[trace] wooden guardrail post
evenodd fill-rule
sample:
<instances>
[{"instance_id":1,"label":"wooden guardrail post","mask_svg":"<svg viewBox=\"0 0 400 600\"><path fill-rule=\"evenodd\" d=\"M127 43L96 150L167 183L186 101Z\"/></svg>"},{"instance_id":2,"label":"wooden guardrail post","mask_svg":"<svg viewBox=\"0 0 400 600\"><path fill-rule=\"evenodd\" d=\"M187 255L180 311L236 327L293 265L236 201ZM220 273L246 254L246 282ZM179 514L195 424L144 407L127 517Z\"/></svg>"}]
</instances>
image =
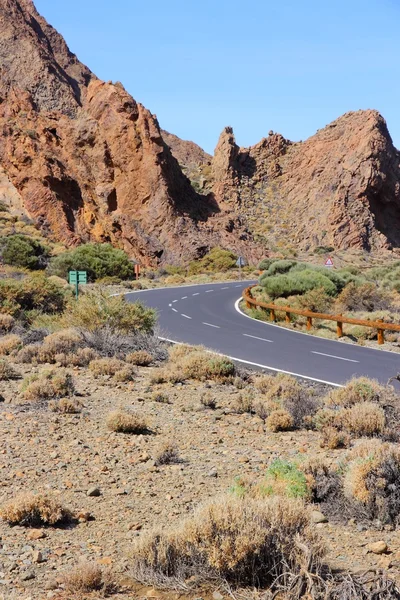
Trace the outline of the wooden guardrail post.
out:
<instances>
[{"instance_id":1,"label":"wooden guardrail post","mask_svg":"<svg viewBox=\"0 0 400 600\"><path fill-rule=\"evenodd\" d=\"M291 315L290 311L286 311L285 314L285 319L286 323L291 323Z\"/></svg>"},{"instance_id":2,"label":"wooden guardrail post","mask_svg":"<svg viewBox=\"0 0 400 600\"><path fill-rule=\"evenodd\" d=\"M312 317L307 317L307 329L309 332L312 328Z\"/></svg>"},{"instance_id":3,"label":"wooden guardrail post","mask_svg":"<svg viewBox=\"0 0 400 600\"><path fill-rule=\"evenodd\" d=\"M276 321L276 318L275 309L270 309L270 320L274 322Z\"/></svg>"},{"instance_id":4,"label":"wooden guardrail post","mask_svg":"<svg viewBox=\"0 0 400 600\"><path fill-rule=\"evenodd\" d=\"M378 336L378 343L379 345L383 345L385 341L384 334L384 330L379 328L378 328L377 332ZM379 323L383 323L383 321L381 320L376 321Z\"/></svg>"},{"instance_id":5,"label":"wooden guardrail post","mask_svg":"<svg viewBox=\"0 0 400 600\"><path fill-rule=\"evenodd\" d=\"M337 323L337 334L338 338L344 337L343 336L343 322L338 320ZM343 315L341 314L337 315L340 317Z\"/></svg>"}]
</instances>

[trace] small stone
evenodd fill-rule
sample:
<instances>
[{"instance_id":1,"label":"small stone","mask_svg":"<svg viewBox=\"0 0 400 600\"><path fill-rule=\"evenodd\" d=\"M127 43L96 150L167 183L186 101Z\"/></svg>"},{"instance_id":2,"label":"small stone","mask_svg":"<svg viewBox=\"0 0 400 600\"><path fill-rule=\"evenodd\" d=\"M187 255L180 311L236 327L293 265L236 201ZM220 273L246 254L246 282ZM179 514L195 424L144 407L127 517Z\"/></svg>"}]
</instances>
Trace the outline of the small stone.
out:
<instances>
[{"instance_id":1,"label":"small stone","mask_svg":"<svg viewBox=\"0 0 400 600\"><path fill-rule=\"evenodd\" d=\"M312 523L316 524L320 524L328 522L328 520L326 516L322 513L319 511L313 510L311 514L311 519Z\"/></svg>"},{"instance_id":2,"label":"small stone","mask_svg":"<svg viewBox=\"0 0 400 600\"><path fill-rule=\"evenodd\" d=\"M223 600L224 597L223 596L219 591L214 591L212 595L213 599L214 600Z\"/></svg>"},{"instance_id":3,"label":"small stone","mask_svg":"<svg viewBox=\"0 0 400 600\"><path fill-rule=\"evenodd\" d=\"M216 469L214 468L210 470L207 475L209 477L217 478L218 477L218 473Z\"/></svg>"},{"instance_id":4,"label":"small stone","mask_svg":"<svg viewBox=\"0 0 400 600\"><path fill-rule=\"evenodd\" d=\"M91 487L87 492L87 496L90 497L99 497L101 494L101 490L97 487Z\"/></svg>"},{"instance_id":5,"label":"small stone","mask_svg":"<svg viewBox=\"0 0 400 600\"><path fill-rule=\"evenodd\" d=\"M32 558L33 562L38 563L40 563L44 562L44 559L41 551L37 550L35 550L32 555Z\"/></svg>"},{"instance_id":6,"label":"small stone","mask_svg":"<svg viewBox=\"0 0 400 600\"><path fill-rule=\"evenodd\" d=\"M42 539L46 537L46 533L42 530L38 529L34 529L28 532L27 538L30 540L37 540Z\"/></svg>"},{"instance_id":7,"label":"small stone","mask_svg":"<svg viewBox=\"0 0 400 600\"><path fill-rule=\"evenodd\" d=\"M34 571L27 571L21 574L21 581L28 581L34 579L35 577L36 576Z\"/></svg>"},{"instance_id":8,"label":"small stone","mask_svg":"<svg viewBox=\"0 0 400 600\"><path fill-rule=\"evenodd\" d=\"M367 548L369 552L380 555L385 553L388 551L388 547L386 543L383 541L377 541L379 542L370 543Z\"/></svg>"},{"instance_id":9,"label":"small stone","mask_svg":"<svg viewBox=\"0 0 400 600\"><path fill-rule=\"evenodd\" d=\"M160 595L160 593L156 591L153 587L152 589L149 589L146 593L146 597L149 598L158 598Z\"/></svg>"}]
</instances>

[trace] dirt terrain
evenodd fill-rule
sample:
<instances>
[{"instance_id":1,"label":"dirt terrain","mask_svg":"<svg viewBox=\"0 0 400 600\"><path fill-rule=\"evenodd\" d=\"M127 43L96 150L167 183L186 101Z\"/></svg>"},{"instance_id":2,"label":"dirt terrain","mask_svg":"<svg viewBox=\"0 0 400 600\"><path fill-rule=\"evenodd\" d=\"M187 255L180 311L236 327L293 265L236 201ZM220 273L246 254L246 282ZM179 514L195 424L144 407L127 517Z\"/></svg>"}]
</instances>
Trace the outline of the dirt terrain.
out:
<instances>
[{"instance_id":1,"label":"dirt terrain","mask_svg":"<svg viewBox=\"0 0 400 600\"><path fill-rule=\"evenodd\" d=\"M198 503L229 489L238 475L260 476L274 456L300 459L305 456L323 457L332 463L340 460L345 450L322 450L318 433L306 430L283 433L268 433L261 418L247 414L236 414L232 409L241 391L231 384L203 383L153 384L149 378L159 367L142 367L132 383L117 383L108 377L95 378L86 368L72 368L78 396L85 407L79 415L54 414L45 406L21 404L18 381L0 382L0 392L4 397L0 414L1 440L0 453L1 485L0 504L21 492L52 490L79 518L79 523L68 528L29 529L0 522L0 596L9 599L76 598L93 596L66 595L58 585L60 575L84 558L111 569L120 586L122 598L145 597L178 596L139 585L129 577L131 541L156 525L170 525L189 513ZM330 564L335 567L359 570L385 567L400 584L400 533L387 526L383 530L352 521L341 525L329 521L315 524L327 544ZM126 435L109 431L106 425L107 414L121 407L146 417L152 430L146 435ZM156 467L155 460L161 448L172 441L178 449L181 462ZM381 556L368 551L367 545L381 540L388 544L388 552ZM206 408L200 399L209 393L216 401L216 409ZM14 366L22 375L44 369L20 364ZM185 595L189 598L200 597L197 590ZM318 387L316 393L325 393L325 389ZM205 597L216 589L200 594ZM156 401L155 392L163 395Z\"/></svg>"}]
</instances>

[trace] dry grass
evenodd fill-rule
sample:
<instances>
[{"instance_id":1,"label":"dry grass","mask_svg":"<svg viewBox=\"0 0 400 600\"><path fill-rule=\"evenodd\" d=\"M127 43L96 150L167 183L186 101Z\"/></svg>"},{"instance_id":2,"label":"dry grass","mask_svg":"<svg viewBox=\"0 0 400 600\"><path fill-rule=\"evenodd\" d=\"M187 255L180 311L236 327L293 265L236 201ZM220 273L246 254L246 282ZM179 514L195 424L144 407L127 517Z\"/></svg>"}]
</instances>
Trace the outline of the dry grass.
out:
<instances>
[{"instance_id":1,"label":"dry grass","mask_svg":"<svg viewBox=\"0 0 400 600\"><path fill-rule=\"evenodd\" d=\"M123 370L126 366L125 362L115 358L100 358L102 359L97 359L90 362L89 367L90 371L96 376L113 376L119 371Z\"/></svg>"},{"instance_id":2,"label":"dry grass","mask_svg":"<svg viewBox=\"0 0 400 600\"><path fill-rule=\"evenodd\" d=\"M11 331L13 327L15 324L15 320L11 315L4 313L0 313L0 332L5 333Z\"/></svg>"},{"instance_id":3,"label":"dry grass","mask_svg":"<svg viewBox=\"0 0 400 600\"><path fill-rule=\"evenodd\" d=\"M0 355L8 355L17 349L22 345L22 341L21 337L15 334L11 334L0 337Z\"/></svg>"},{"instance_id":4,"label":"dry grass","mask_svg":"<svg viewBox=\"0 0 400 600\"><path fill-rule=\"evenodd\" d=\"M67 355L75 352L78 348L82 340L78 332L72 329L64 329L51 334L45 337L42 344L39 348L37 358L38 356L38 362L43 363L52 363L57 362L56 357L58 355Z\"/></svg>"},{"instance_id":5,"label":"dry grass","mask_svg":"<svg viewBox=\"0 0 400 600\"><path fill-rule=\"evenodd\" d=\"M18 379L20 376L11 364L5 359L0 359L0 381L6 381L16 379Z\"/></svg>"},{"instance_id":6,"label":"dry grass","mask_svg":"<svg viewBox=\"0 0 400 600\"><path fill-rule=\"evenodd\" d=\"M280 410L275 410L267 417L266 421L266 425L269 430L273 432L283 431L287 431L292 429L294 424L293 418L289 412L284 409L278 409Z\"/></svg>"},{"instance_id":7,"label":"dry grass","mask_svg":"<svg viewBox=\"0 0 400 600\"><path fill-rule=\"evenodd\" d=\"M358 437L367 436L382 435L384 432L386 424L386 420L384 410L379 406L371 402L365 402L361 404L356 404L349 408L342 410L339 415L338 418L342 427L352 434Z\"/></svg>"},{"instance_id":8,"label":"dry grass","mask_svg":"<svg viewBox=\"0 0 400 600\"><path fill-rule=\"evenodd\" d=\"M83 405L79 400L70 398L63 398L56 401L50 401L49 406L50 410L55 413L66 414L78 414L81 412Z\"/></svg>"},{"instance_id":9,"label":"dry grass","mask_svg":"<svg viewBox=\"0 0 400 600\"><path fill-rule=\"evenodd\" d=\"M141 418L137 415L120 410L116 410L109 414L107 418L107 427L113 432L129 434L140 434L145 433L150 430L145 420Z\"/></svg>"},{"instance_id":10,"label":"dry grass","mask_svg":"<svg viewBox=\"0 0 400 600\"><path fill-rule=\"evenodd\" d=\"M38 344L28 344L19 350L15 357L15 361L22 364L35 364L39 363L38 358L40 347Z\"/></svg>"},{"instance_id":11,"label":"dry grass","mask_svg":"<svg viewBox=\"0 0 400 600\"><path fill-rule=\"evenodd\" d=\"M42 494L24 493L9 501L2 505L0 509L0 514L1 518L11 525L19 525L29 527L53 526L65 523L71 520L72 516L71 512L62 505L57 498L51 495Z\"/></svg>"},{"instance_id":12,"label":"dry grass","mask_svg":"<svg viewBox=\"0 0 400 600\"><path fill-rule=\"evenodd\" d=\"M345 448L349 447L351 439L350 435L347 432L339 430L336 427L328 426L323 429L322 434L321 443L321 447L327 448L332 450L341 448Z\"/></svg>"},{"instance_id":13,"label":"dry grass","mask_svg":"<svg viewBox=\"0 0 400 600\"><path fill-rule=\"evenodd\" d=\"M61 398L70 396L74 394L75 388L72 375L62 369L52 369L54 370L43 371L37 375L33 375L24 379L21 388L21 395L23 399L29 402L38 402L53 399Z\"/></svg>"},{"instance_id":14,"label":"dry grass","mask_svg":"<svg viewBox=\"0 0 400 600\"><path fill-rule=\"evenodd\" d=\"M146 584L175 586L193 576L198 580L227 580L230 584L263 587L274 586L279 578L282 585L295 587L297 579L305 568L318 573L324 551L318 535L310 527L309 514L302 503L284 498L257 500L249 498L241 499L231 496L222 496L199 507L192 517L185 520L175 529L143 535L133 546L133 568L135 577Z\"/></svg>"},{"instance_id":15,"label":"dry grass","mask_svg":"<svg viewBox=\"0 0 400 600\"><path fill-rule=\"evenodd\" d=\"M137 373L133 366L129 365L125 365L124 368L123 368L119 370L114 374L113 378L116 382L120 382L120 383L133 381Z\"/></svg>"},{"instance_id":16,"label":"dry grass","mask_svg":"<svg viewBox=\"0 0 400 600\"><path fill-rule=\"evenodd\" d=\"M361 377L350 381L345 387L332 390L326 397L324 402L326 406L334 408L349 408L356 404L367 402L379 402L388 396L393 397L393 391L389 388L380 385L377 381L369 379L365 377Z\"/></svg>"},{"instance_id":17,"label":"dry grass","mask_svg":"<svg viewBox=\"0 0 400 600\"><path fill-rule=\"evenodd\" d=\"M142 366L146 367L150 365L153 361L152 355L148 352L144 350L139 350L129 353L126 357L126 362L138 366Z\"/></svg>"},{"instance_id":18,"label":"dry grass","mask_svg":"<svg viewBox=\"0 0 400 600\"><path fill-rule=\"evenodd\" d=\"M63 574L61 581L65 589L69 592L81 592L86 593L101 590L103 586L103 571L101 567L94 563L86 561L82 561L74 567Z\"/></svg>"},{"instance_id":19,"label":"dry grass","mask_svg":"<svg viewBox=\"0 0 400 600\"><path fill-rule=\"evenodd\" d=\"M157 450L155 458L155 465L158 466L173 464L177 464L183 461L180 459L179 451L175 443L171 442L166 442Z\"/></svg>"},{"instance_id":20,"label":"dry grass","mask_svg":"<svg viewBox=\"0 0 400 600\"><path fill-rule=\"evenodd\" d=\"M75 352L56 354L54 358L55 358L55 362L59 364L64 367L87 367L90 363L98 358L98 355L93 349L84 347L85 348L78 348Z\"/></svg>"},{"instance_id":21,"label":"dry grass","mask_svg":"<svg viewBox=\"0 0 400 600\"><path fill-rule=\"evenodd\" d=\"M226 381L235 376L236 370L234 363L228 358L206 351L204 348L196 346L188 346L183 344L174 346L170 351L170 360L167 367L162 370L162 375L163 381L175 382L190 379L201 381L209 380Z\"/></svg>"}]
</instances>

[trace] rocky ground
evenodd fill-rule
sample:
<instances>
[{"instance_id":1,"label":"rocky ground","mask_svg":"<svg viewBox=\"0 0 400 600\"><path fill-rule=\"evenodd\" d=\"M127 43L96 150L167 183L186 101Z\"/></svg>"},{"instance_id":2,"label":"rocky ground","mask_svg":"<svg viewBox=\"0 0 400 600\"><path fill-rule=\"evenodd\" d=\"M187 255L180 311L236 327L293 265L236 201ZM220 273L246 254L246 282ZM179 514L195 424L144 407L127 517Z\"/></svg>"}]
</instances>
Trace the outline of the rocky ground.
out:
<instances>
[{"instance_id":1,"label":"rocky ground","mask_svg":"<svg viewBox=\"0 0 400 600\"><path fill-rule=\"evenodd\" d=\"M69 528L28 529L0 522L0 599L86 598L63 592L56 580L83 558L112 570L121 585L120 598L168 596L134 583L129 576L131 543L135 538L154 526L174 523L190 512L199 502L229 489L238 474L258 477L274 457L320 456L332 461L338 461L344 451L321 449L316 432L268 433L261 418L247 414L234 414L232 407L240 391L235 386L212 383L150 384L150 375L158 367L140 368L135 382L118 384L106 377L97 379L85 369L77 368L72 370L78 392L84 407L79 415L56 415L43 406L21 404L18 381L0 383L0 391L5 400L0 406L0 504L21 492L51 490L58 494L61 501L79 516L79 523ZM385 568L400 583L400 531L374 529L352 522L342 525L326 522L316 513L315 524L328 545L328 558L333 567L354 569ZM110 432L106 424L107 415L116 408L124 408L146 417L152 431L147 435L127 435ZM161 448L172 441L179 450L181 463L156 467L155 460ZM381 555L371 552L368 545L383 540L389 549ZM216 410L206 408L200 401L205 392L216 398ZM44 368L15 365L22 375ZM161 392L163 402L155 401L154 392ZM186 597L199 597L199 590Z\"/></svg>"}]
</instances>

